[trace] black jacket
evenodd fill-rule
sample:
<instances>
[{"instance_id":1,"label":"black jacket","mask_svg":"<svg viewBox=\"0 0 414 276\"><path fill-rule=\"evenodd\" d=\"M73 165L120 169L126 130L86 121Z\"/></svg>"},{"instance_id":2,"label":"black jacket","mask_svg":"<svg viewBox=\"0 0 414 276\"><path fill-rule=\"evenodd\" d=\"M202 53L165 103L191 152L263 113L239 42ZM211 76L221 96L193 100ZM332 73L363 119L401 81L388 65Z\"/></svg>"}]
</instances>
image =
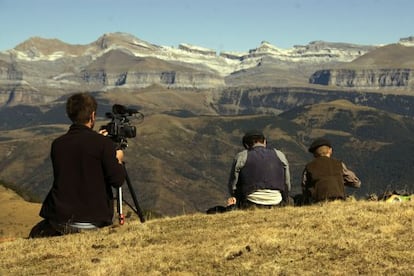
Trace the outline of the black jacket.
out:
<instances>
[{"instance_id":1,"label":"black jacket","mask_svg":"<svg viewBox=\"0 0 414 276\"><path fill-rule=\"evenodd\" d=\"M53 166L53 172L54 178L53 185L44 202L40 211L40 216L58 223L73 222L86 222L111 224L114 212L112 187L119 187L123 184L125 177L125 168L117 161L115 146L111 139L97 133L86 126L73 124L70 127L69 131L65 134L54 140L51 147L51 158Z\"/></svg>"}]
</instances>

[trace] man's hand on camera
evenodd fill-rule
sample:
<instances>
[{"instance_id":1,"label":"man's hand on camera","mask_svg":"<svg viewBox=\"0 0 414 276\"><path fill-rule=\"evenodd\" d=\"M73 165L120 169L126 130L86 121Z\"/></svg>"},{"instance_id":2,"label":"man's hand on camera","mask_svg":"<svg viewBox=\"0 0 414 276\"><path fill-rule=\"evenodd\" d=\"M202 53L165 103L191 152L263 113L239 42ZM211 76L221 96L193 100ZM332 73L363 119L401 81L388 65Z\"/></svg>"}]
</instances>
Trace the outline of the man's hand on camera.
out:
<instances>
[{"instance_id":1,"label":"man's hand on camera","mask_svg":"<svg viewBox=\"0 0 414 276\"><path fill-rule=\"evenodd\" d=\"M123 164L123 162L124 154L122 150L117 150L116 153L116 157L118 160L119 164Z\"/></svg>"},{"instance_id":2,"label":"man's hand on camera","mask_svg":"<svg viewBox=\"0 0 414 276\"><path fill-rule=\"evenodd\" d=\"M104 136L107 136L108 135L108 131L106 129L102 129L98 131L98 133Z\"/></svg>"}]
</instances>

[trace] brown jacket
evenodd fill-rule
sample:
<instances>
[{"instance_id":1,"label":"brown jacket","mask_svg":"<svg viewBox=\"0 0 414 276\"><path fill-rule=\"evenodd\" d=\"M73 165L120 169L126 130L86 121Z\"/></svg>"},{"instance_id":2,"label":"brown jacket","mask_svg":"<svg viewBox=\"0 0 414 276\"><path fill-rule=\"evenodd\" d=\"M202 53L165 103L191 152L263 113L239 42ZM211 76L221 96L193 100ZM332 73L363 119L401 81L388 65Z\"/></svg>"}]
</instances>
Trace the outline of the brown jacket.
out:
<instances>
[{"instance_id":1,"label":"brown jacket","mask_svg":"<svg viewBox=\"0 0 414 276\"><path fill-rule=\"evenodd\" d=\"M322 156L316 158L307 164L303 173L302 186L304 194L310 196L313 201L319 201L337 199L345 199L345 191L344 186L359 188L361 184L361 182L353 172L347 169L345 165L342 161L328 157Z\"/></svg>"}]
</instances>

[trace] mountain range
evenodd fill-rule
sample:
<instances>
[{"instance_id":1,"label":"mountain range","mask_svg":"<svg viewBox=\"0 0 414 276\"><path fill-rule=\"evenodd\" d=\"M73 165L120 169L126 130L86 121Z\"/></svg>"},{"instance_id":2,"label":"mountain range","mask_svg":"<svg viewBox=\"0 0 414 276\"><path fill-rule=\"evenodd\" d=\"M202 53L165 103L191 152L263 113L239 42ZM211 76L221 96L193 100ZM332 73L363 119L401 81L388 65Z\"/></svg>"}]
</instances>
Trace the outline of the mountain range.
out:
<instances>
[{"instance_id":1,"label":"mountain range","mask_svg":"<svg viewBox=\"0 0 414 276\"><path fill-rule=\"evenodd\" d=\"M30 200L40 202L50 187L52 179L49 149L52 140L66 131L69 123L65 115L65 101L68 95L78 91L92 92L99 102L98 114L100 126L109 122L105 115L115 103L136 108L146 116L141 124L132 117L130 123L137 124L138 136L129 140L126 152L127 169L143 208L164 215L203 211L214 205L224 203L227 189L226 184L232 158L242 147L240 140L245 130L253 128L261 128L271 144L285 152L291 165L293 189L291 195L300 193L300 178L304 165L312 158L306 150L313 138L323 136L333 140L335 157L341 159L361 177L363 184L361 189L347 191L359 197L372 193L380 193L387 189L413 189L411 168L414 161L410 149L414 144L413 99L414 38L407 37L394 44L378 46L316 41L289 49L280 49L266 42L245 53L222 52L182 43L178 48L155 45L124 33L109 33L86 45L71 45L56 39L31 38L12 49L0 53L0 180Z\"/></svg>"}]
</instances>

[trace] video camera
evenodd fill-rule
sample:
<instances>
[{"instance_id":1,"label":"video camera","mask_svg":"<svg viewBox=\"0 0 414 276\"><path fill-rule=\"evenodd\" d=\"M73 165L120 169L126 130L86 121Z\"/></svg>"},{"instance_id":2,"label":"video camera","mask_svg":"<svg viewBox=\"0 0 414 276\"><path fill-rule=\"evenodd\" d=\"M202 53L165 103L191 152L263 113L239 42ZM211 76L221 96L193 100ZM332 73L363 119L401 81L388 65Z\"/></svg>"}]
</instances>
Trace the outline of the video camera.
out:
<instances>
[{"instance_id":1,"label":"video camera","mask_svg":"<svg viewBox=\"0 0 414 276\"><path fill-rule=\"evenodd\" d=\"M107 112L105 115L106 117L111 119L111 121L105 125L100 127L100 130L107 130L107 136L113 140L116 144L117 149L124 149L128 146L127 142L127 138L132 138L136 137L136 127L130 123L129 117L133 116L137 123L141 123L145 116L136 109L128 108L122 105L114 104L112 107L112 112ZM118 187L117 194L117 203L118 201L117 209L119 216L119 222L121 225L125 223L124 222L125 217L123 213L122 203L125 202L139 217L141 222L145 222L145 218L144 214L139 205L136 195L125 167L125 163L123 161L123 165L125 170L126 177L125 177L130 193L135 205L135 209L131 204L123 200L122 191L122 187Z\"/></svg>"},{"instance_id":2,"label":"video camera","mask_svg":"<svg viewBox=\"0 0 414 276\"><path fill-rule=\"evenodd\" d=\"M127 138L132 138L136 137L136 127L130 123L128 117L133 116L141 122L145 116L136 109L128 108L119 104L114 104L112 107L112 112L108 112L104 115L111 120L107 125L101 126L100 130L106 130L108 133L108 137L112 139L117 145L117 149L124 149L128 146L127 142Z\"/></svg>"}]
</instances>

